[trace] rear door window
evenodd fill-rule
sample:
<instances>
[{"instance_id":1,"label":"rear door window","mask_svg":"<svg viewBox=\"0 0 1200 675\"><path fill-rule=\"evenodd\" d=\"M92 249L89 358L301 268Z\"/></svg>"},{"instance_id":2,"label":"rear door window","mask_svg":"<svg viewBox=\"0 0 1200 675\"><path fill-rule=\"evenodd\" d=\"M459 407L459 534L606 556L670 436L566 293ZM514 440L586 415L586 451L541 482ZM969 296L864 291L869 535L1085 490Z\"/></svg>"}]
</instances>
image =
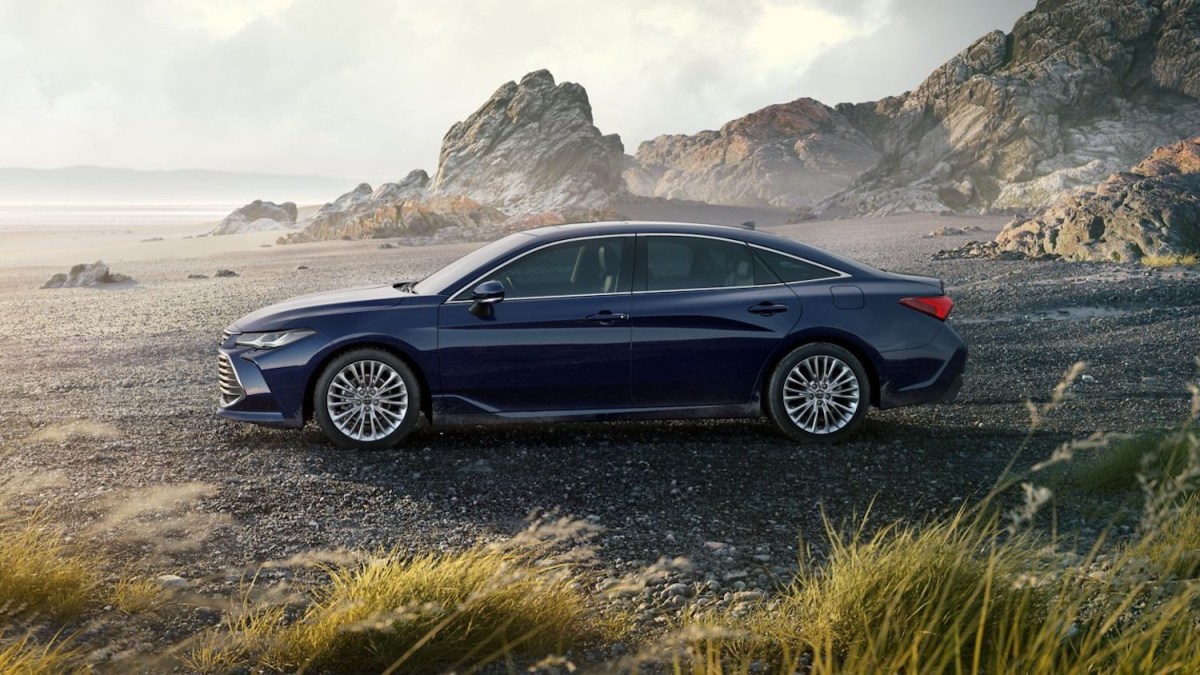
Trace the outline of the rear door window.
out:
<instances>
[{"instance_id":1,"label":"rear door window","mask_svg":"<svg viewBox=\"0 0 1200 675\"><path fill-rule=\"evenodd\" d=\"M651 236L639 237L644 262L642 285L646 291L661 291L756 286L755 262L748 246L742 243L719 239L687 236Z\"/></svg>"}]
</instances>

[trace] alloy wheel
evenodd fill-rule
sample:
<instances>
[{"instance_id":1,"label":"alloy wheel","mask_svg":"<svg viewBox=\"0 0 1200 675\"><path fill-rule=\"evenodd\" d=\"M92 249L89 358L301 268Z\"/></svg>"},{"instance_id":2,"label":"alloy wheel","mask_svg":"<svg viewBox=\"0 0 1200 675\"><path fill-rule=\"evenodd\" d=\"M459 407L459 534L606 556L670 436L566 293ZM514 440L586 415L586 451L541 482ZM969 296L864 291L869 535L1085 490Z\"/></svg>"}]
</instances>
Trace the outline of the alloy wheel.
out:
<instances>
[{"instance_id":1,"label":"alloy wheel","mask_svg":"<svg viewBox=\"0 0 1200 675\"><path fill-rule=\"evenodd\" d=\"M832 434L842 429L852 422L861 402L860 388L858 379L850 365L833 356L820 354L807 357L796 364L788 374L783 387L783 401L786 412L793 423L805 432L817 435Z\"/></svg>"},{"instance_id":2,"label":"alloy wheel","mask_svg":"<svg viewBox=\"0 0 1200 675\"><path fill-rule=\"evenodd\" d=\"M403 377L391 366L378 360L361 360L348 363L332 379L326 393L326 405L330 420L339 431L349 438L361 442L375 441L387 437L399 428L408 414L409 393Z\"/></svg>"}]
</instances>

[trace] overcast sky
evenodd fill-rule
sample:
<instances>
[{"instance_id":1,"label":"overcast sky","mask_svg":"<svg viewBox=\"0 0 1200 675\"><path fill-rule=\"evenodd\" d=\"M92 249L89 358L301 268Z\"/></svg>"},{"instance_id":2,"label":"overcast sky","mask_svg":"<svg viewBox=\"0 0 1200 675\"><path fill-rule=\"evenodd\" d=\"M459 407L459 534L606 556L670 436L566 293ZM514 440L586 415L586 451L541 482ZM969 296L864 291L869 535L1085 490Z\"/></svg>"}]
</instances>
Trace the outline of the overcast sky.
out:
<instances>
[{"instance_id":1,"label":"overcast sky","mask_svg":"<svg viewBox=\"0 0 1200 675\"><path fill-rule=\"evenodd\" d=\"M766 105L808 96L830 103L871 100L913 88L934 68L991 29L1008 30L1033 0L519 0L0 0L0 166L52 167L86 164L152 169L201 168L288 173L315 173L376 181L401 177L414 167L434 171L441 138L452 123L471 113L502 83L539 68L549 68L558 81L579 81L589 93L597 126L605 133L619 133L629 153L642 141L663 133L689 133L714 127Z\"/></svg>"}]
</instances>

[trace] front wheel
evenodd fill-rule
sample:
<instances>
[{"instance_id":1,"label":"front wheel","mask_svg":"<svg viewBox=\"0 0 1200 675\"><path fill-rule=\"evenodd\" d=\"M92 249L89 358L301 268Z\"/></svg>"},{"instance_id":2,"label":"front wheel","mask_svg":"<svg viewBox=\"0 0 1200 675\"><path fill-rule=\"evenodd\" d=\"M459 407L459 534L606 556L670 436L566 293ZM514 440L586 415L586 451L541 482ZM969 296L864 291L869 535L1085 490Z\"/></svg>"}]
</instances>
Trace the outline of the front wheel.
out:
<instances>
[{"instance_id":1,"label":"front wheel","mask_svg":"<svg viewBox=\"0 0 1200 675\"><path fill-rule=\"evenodd\" d=\"M397 445L418 423L421 396L419 380L405 362L390 352L374 348L363 348L345 353L331 361L322 372L314 389L313 407L318 424L332 442L343 448L371 450L388 448Z\"/></svg>"},{"instance_id":2,"label":"front wheel","mask_svg":"<svg viewBox=\"0 0 1200 675\"><path fill-rule=\"evenodd\" d=\"M844 348L829 343L812 343L797 348L784 357L773 372L768 384L767 399L767 414L781 431L796 440L837 440L850 436L861 423L869 408L870 386L864 367L854 355Z\"/></svg>"}]
</instances>

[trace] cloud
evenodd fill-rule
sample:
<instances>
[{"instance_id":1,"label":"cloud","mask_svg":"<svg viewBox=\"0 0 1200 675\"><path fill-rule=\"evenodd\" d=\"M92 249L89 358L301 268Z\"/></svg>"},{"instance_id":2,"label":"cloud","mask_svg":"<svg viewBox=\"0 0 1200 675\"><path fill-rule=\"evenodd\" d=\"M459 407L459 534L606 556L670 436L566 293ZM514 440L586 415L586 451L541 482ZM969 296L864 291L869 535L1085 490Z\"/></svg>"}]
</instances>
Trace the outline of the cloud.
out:
<instances>
[{"instance_id":1,"label":"cloud","mask_svg":"<svg viewBox=\"0 0 1200 675\"><path fill-rule=\"evenodd\" d=\"M989 28L1008 28L1022 8L989 0L851 0L664 1L614 0L604 3L557 2L549 0L464 0L375 2L366 0L112 0L103 3L0 1L0 79L7 87L0 101L0 164L48 167L83 163L154 168L196 167L337 175L374 180L399 177L416 166L433 171L442 135L451 124L467 116L501 84L538 68L549 68L558 79L581 82L589 92L597 125L607 133L620 133L629 151L653 135L712 128L762 106L807 95L828 101L861 100L903 91Z\"/></svg>"}]
</instances>

